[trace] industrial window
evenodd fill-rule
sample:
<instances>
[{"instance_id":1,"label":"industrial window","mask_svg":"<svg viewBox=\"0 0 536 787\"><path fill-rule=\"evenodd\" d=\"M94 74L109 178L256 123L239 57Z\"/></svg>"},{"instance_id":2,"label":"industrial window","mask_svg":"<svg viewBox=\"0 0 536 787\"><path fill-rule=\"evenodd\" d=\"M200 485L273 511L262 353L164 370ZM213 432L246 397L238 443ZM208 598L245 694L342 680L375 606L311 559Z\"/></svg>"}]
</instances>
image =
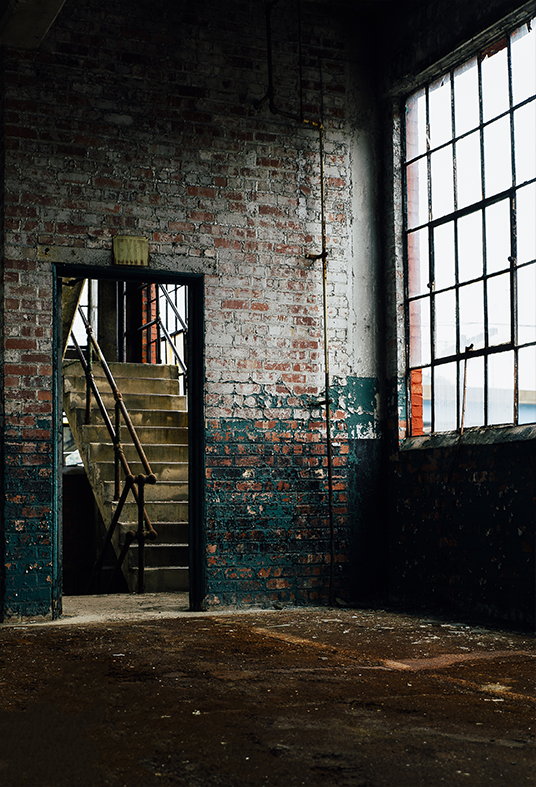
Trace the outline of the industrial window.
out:
<instances>
[{"instance_id":1,"label":"industrial window","mask_svg":"<svg viewBox=\"0 0 536 787\"><path fill-rule=\"evenodd\" d=\"M536 421L536 18L410 95L405 106L406 312L411 435L454 430L469 426L514 425Z\"/></svg>"}]
</instances>

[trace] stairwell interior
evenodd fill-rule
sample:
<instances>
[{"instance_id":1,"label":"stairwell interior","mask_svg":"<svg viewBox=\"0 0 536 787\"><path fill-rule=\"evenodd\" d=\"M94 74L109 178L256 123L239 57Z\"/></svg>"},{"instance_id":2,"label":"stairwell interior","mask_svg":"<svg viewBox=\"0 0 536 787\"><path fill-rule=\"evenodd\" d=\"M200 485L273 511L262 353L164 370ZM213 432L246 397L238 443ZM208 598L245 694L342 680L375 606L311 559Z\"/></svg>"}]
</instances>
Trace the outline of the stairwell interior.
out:
<instances>
[{"instance_id":1,"label":"stairwell interior","mask_svg":"<svg viewBox=\"0 0 536 787\"><path fill-rule=\"evenodd\" d=\"M169 292L160 306L156 305L158 319L154 319L155 307L143 310L141 323L150 328L134 335L144 362L125 361L124 356L136 354L122 341L123 361L106 359L157 483L145 485L145 511L157 535L156 540L146 540L144 547L144 588L146 592L189 591L188 454L188 412L184 384L186 375L184 352L180 358L177 352L185 347L186 314L178 315L168 308ZM83 539L82 523L89 518L94 531L88 554L80 561L86 568L84 581L70 583L79 592L105 592L124 589L134 593L138 588L138 545L135 539L129 547L121 567L123 579L107 588L112 566L109 558L103 574L84 589L88 566L98 554L117 507L114 497L114 445L95 398L91 397L91 418L86 417L86 375L80 361L72 357L73 351L68 349L63 360L63 410L76 450L69 455L77 457L64 470L64 501L66 488L74 489L68 474L84 473L88 491L85 500L81 496L64 507L64 533L70 533L68 541L80 553ZM125 503L112 539L113 561L119 556L129 534L136 534L138 509L131 490ZM102 364L95 359L92 366L92 374L110 419L114 423L115 398L106 378ZM121 445L132 475L145 472L127 428L121 428ZM98 310L85 295L87 288L81 292L82 307L98 325ZM164 336L175 340L175 349L171 353ZM63 298L65 325L67 307ZM90 495L93 511L88 513ZM171 358L180 363L163 363ZM73 328L74 318L67 318ZM154 345L151 357L150 342ZM162 322L165 330L159 331ZM68 565L69 556L64 554Z\"/></svg>"}]
</instances>

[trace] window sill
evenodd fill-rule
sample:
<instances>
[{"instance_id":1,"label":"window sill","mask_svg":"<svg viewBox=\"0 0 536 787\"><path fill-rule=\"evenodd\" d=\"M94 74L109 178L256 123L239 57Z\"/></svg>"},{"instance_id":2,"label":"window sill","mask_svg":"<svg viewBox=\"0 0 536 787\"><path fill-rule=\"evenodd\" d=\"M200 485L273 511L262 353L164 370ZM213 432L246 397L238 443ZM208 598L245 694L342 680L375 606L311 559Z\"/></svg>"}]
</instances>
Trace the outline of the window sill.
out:
<instances>
[{"instance_id":1,"label":"window sill","mask_svg":"<svg viewBox=\"0 0 536 787\"><path fill-rule=\"evenodd\" d=\"M536 439L536 424L527 424L519 426L493 427L481 427L469 428L465 430L461 441L462 445L491 445ZM408 438L400 445L400 450L404 451L435 448L449 448L457 445L460 439L459 432L446 432L429 435L424 435Z\"/></svg>"}]
</instances>

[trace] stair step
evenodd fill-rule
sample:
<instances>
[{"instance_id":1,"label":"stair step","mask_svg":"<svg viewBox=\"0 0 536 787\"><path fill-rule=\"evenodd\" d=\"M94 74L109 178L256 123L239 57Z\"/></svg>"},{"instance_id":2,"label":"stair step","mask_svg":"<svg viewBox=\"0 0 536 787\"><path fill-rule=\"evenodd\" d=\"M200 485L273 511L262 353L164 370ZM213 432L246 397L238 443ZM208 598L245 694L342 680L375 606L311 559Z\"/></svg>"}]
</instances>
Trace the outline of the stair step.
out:
<instances>
[{"instance_id":1,"label":"stair step","mask_svg":"<svg viewBox=\"0 0 536 787\"><path fill-rule=\"evenodd\" d=\"M134 394L149 394L156 393L162 395L179 395L177 388L177 381L165 378L161 378L147 377L143 378L128 376L116 379L116 383L119 390L123 395ZM64 377L64 388L66 392L85 392L86 388L86 382L85 375L77 376L72 376L67 373ZM93 370L93 376L99 390L102 394L111 392L110 385L107 380L103 375L99 375Z\"/></svg>"},{"instance_id":2,"label":"stair step","mask_svg":"<svg viewBox=\"0 0 536 787\"><path fill-rule=\"evenodd\" d=\"M149 443L187 445L188 441L188 429L185 427L154 427L142 426L135 429L142 446ZM105 424L93 424L89 425L83 424L82 429L83 438L85 442L106 442L110 441L109 433ZM123 445L132 444L132 439L127 429L124 427L121 431L121 442Z\"/></svg>"},{"instance_id":3,"label":"stair step","mask_svg":"<svg viewBox=\"0 0 536 787\"><path fill-rule=\"evenodd\" d=\"M144 559L146 568L151 568L173 566L183 567L188 565L189 559L189 548L188 544L170 544L164 543L146 542L144 550ZM137 569L138 561L138 544L131 546L128 553L129 567Z\"/></svg>"},{"instance_id":4,"label":"stair step","mask_svg":"<svg viewBox=\"0 0 536 787\"><path fill-rule=\"evenodd\" d=\"M187 521L188 517L188 502L176 502L146 501L145 508L151 523L158 521L161 522L168 522ZM137 504L133 501L128 500L125 504L121 513L120 520L121 523L137 523L138 519L138 511ZM115 503L108 502L105 505L115 510Z\"/></svg>"},{"instance_id":5,"label":"stair step","mask_svg":"<svg viewBox=\"0 0 536 787\"><path fill-rule=\"evenodd\" d=\"M145 592L152 593L182 591L189 591L189 571L187 567L166 566L155 568L147 567L144 571L144 576ZM134 583L133 587L136 587L137 575L137 569L132 568L129 572L133 578Z\"/></svg>"},{"instance_id":6,"label":"stair step","mask_svg":"<svg viewBox=\"0 0 536 787\"><path fill-rule=\"evenodd\" d=\"M188 462L158 462L150 461L151 469L156 476L159 484L162 482L188 482ZM115 475L115 463L111 460L105 461L92 462L92 468L95 473L95 477L104 482L114 481ZM146 472L139 461L135 462L127 459L130 469L133 475L137 475Z\"/></svg>"},{"instance_id":7,"label":"stair step","mask_svg":"<svg viewBox=\"0 0 536 787\"><path fill-rule=\"evenodd\" d=\"M157 541L152 542L146 541L152 544L166 543L177 544L181 543L187 544L189 539L189 525L187 521L179 522L170 522L152 521L153 526L158 535ZM124 544L125 538L127 532L135 532L136 528L135 523L128 524L119 523L119 541L122 546Z\"/></svg>"},{"instance_id":8,"label":"stair step","mask_svg":"<svg viewBox=\"0 0 536 787\"><path fill-rule=\"evenodd\" d=\"M188 498L188 482L180 482L160 481L155 484L145 484L145 501L171 502L174 501L187 502ZM106 481L104 484L104 500L113 502L114 486L114 481ZM132 499L129 494L128 502Z\"/></svg>"},{"instance_id":9,"label":"stair step","mask_svg":"<svg viewBox=\"0 0 536 787\"><path fill-rule=\"evenodd\" d=\"M177 367L133 364L109 364L120 390L151 468L158 478L157 484L145 486L145 509L158 535L157 541L146 541L144 550L145 572L145 589L149 592L189 590L188 455L188 418L186 397L179 394L179 376ZM80 451L104 521L109 525L117 505L112 499L114 488L114 450L110 436L102 420L94 396L92 400L93 424L85 425L85 378L78 362L66 361L64 365L64 407L77 445ZM132 494L121 511L120 523L112 540L117 554L125 542L126 533L137 531L138 508ZM95 363L93 372L112 423L115 419L115 401L100 365ZM122 425L121 440L125 456L134 475L144 471L127 428ZM123 573L132 592L136 589L138 547L134 542L123 565Z\"/></svg>"},{"instance_id":10,"label":"stair step","mask_svg":"<svg viewBox=\"0 0 536 787\"><path fill-rule=\"evenodd\" d=\"M135 427L142 426L173 426L188 427L188 411L181 409L159 409L145 406L144 397L136 397L135 406L130 406L125 397L125 403L131 420ZM79 410L81 414L77 415L82 424L85 417L85 395L69 393L66 397L65 410ZM97 424L102 423L102 419L98 405L92 396L91 417L91 422ZM112 399L109 397L104 403L110 419L115 425L115 407ZM121 422L122 429L125 423L122 417Z\"/></svg>"},{"instance_id":11,"label":"stair step","mask_svg":"<svg viewBox=\"0 0 536 787\"><path fill-rule=\"evenodd\" d=\"M148 443L143 446L146 457L152 467L153 462L167 463L167 461L185 463L188 461L188 445L164 444L157 443L153 444ZM90 442L89 449L90 461L94 462L101 461L113 461L114 452L113 445L110 441L106 442ZM130 465L134 466L140 461L135 446L131 443L125 443L123 446L125 456Z\"/></svg>"},{"instance_id":12,"label":"stair step","mask_svg":"<svg viewBox=\"0 0 536 787\"><path fill-rule=\"evenodd\" d=\"M150 377L163 378L179 380L179 371L176 365L158 364L109 362L108 366L114 378L132 377L136 378L145 377ZM63 363L63 370L64 376L83 376L83 371L79 360L68 360ZM101 363L97 361L93 363L93 372L94 376L104 376L104 371Z\"/></svg>"},{"instance_id":13,"label":"stair step","mask_svg":"<svg viewBox=\"0 0 536 787\"><path fill-rule=\"evenodd\" d=\"M127 410L140 410L145 409L153 411L168 410L175 412L187 412L187 401L186 396L155 393L146 394L142 393L125 393L123 397ZM66 409L85 409L86 396L85 387L80 390L65 390L64 400L67 404ZM99 389L104 404L108 411L114 411L115 401L113 394L109 391ZM94 396L92 396L92 408L98 409Z\"/></svg>"}]
</instances>

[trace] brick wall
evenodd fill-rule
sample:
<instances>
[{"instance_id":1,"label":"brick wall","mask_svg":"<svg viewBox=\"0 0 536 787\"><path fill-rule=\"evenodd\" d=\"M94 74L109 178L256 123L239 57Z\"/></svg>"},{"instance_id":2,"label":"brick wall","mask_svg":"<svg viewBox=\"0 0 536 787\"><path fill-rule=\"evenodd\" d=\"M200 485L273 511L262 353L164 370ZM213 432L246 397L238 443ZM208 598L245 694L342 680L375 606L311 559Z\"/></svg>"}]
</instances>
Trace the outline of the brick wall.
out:
<instances>
[{"instance_id":1,"label":"brick wall","mask_svg":"<svg viewBox=\"0 0 536 787\"><path fill-rule=\"evenodd\" d=\"M37 52L6 50L4 63L6 143L4 245L6 455L8 500L5 513L6 611L50 608L50 583L54 584L54 489L52 483L52 258L108 262L94 253L110 249L114 234L147 235L153 267L176 272L195 268L205 273L205 354L207 595L210 602L326 601L329 570L325 432L322 410L310 405L323 391L321 270L305 263L305 253L320 251L319 132L255 106L267 88L264 2L200 0L196 4L114 0L93 0L84 4L67 4ZM372 316L376 295L369 271L375 263L374 172L375 119L366 69L355 64L356 37L348 40L344 13L334 16L328 5L302 4L303 114L317 121L323 109L325 126L330 332L334 411L337 593L348 592L347 551L363 516L348 510L348 473L357 466L355 440L377 440L377 400L361 394L360 380L375 387L377 331ZM283 111L299 113L296 4L281 2L273 18L275 100ZM366 325L356 332L356 302L366 304L360 314ZM368 158L356 154L367 148Z\"/></svg>"}]
</instances>

